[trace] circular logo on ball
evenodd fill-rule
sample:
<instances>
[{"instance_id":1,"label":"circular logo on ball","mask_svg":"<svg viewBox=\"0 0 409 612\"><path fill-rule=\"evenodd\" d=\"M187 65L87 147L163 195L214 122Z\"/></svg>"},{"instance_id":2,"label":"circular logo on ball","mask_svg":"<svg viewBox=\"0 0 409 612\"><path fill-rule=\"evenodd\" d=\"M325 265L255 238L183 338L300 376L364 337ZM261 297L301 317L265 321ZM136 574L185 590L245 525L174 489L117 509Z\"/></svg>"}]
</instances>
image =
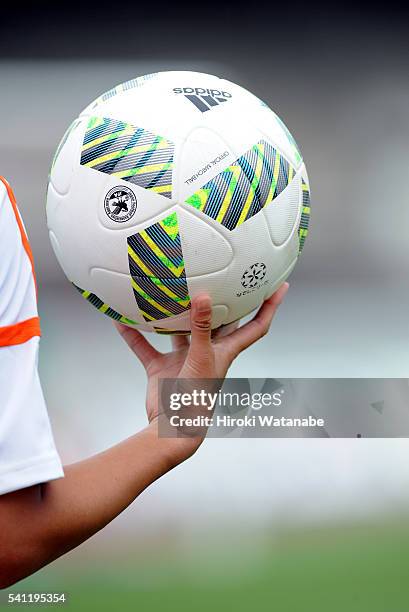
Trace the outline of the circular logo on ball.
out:
<instances>
[{"instance_id":1,"label":"circular logo on ball","mask_svg":"<svg viewBox=\"0 0 409 612\"><path fill-rule=\"evenodd\" d=\"M244 288L253 288L258 285L258 283L262 281L266 275L266 266L263 262L259 262L250 266L243 274L241 279L241 283Z\"/></svg>"},{"instance_id":2,"label":"circular logo on ball","mask_svg":"<svg viewBox=\"0 0 409 612\"><path fill-rule=\"evenodd\" d=\"M105 197L104 205L105 211L109 218L115 222L122 223L127 221L132 218L135 213L137 206L137 202L136 197L132 190L125 186L119 186L111 189Z\"/></svg>"}]
</instances>

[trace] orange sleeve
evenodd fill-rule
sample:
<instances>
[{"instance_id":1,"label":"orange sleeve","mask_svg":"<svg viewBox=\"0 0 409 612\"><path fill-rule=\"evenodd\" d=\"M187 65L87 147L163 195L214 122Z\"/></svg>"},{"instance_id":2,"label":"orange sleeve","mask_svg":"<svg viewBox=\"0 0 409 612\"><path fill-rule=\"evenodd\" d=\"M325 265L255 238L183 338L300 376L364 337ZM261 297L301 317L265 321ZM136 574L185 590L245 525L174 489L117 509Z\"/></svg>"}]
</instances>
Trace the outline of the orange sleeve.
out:
<instances>
[{"instance_id":1,"label":"orange sleeve","mask_svg":"<svg viewBox=\"0 0 409 612\"><path fill-rule=\"evenodd\" d=\"M0 327L0 347L22 344L35 336L40 336L41 334L39 317L33 317L33 318L5 327Z\"/></svg>"}]
</instances>

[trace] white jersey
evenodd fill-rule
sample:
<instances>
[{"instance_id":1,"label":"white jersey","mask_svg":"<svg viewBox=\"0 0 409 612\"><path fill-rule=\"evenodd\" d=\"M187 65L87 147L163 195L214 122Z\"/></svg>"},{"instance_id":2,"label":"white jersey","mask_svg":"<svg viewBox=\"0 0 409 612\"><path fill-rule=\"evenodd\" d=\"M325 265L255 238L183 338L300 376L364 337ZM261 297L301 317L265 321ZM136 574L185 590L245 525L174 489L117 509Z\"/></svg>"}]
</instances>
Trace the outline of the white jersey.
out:
<instances>
[{"instance_id":1,"label":"white jersey","mask_svg":"<svg viewBox=\"0 0 409 612\"><path fill-rule=\"evenodd\" d=\"M40 326L37 310L35 277L31 251L14 196L8 183L0 176L0 495L6 493L63 476L62 466L56 450L38 375L37 366Z\"/></svg>"}]
</instances>

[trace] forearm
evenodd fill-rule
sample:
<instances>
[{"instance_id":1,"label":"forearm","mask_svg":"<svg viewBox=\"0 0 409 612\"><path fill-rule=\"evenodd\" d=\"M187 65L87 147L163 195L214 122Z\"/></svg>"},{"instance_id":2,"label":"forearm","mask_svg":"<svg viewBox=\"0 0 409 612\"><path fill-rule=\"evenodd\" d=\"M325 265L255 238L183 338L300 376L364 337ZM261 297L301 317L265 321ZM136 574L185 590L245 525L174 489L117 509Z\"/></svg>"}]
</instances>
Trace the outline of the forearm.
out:
<instances>
[{"instance_id":1,"label":"forearm","mask_svg":"<svg viewBox=\"0 0 409 612\"><path fill-rule=\"evenodd\" d=\"M113 447L84 461L65 467L65 478L51 482L43 486L42 505L52 519L56 537L62 541L62 530L69 549L89 537L107 524L129 505L144 489L172 467L166 448L166 441L159 440L152 429L148 428ZM44 525L48 521L45 516Z\"/></svg>"},{"instance_id":2,"label":"forearm","mask_svg":"<svg viewBox=\"0 0 409 612\"><path fill-rule=\"evenodd\" d=\"M66 467L64 478L44 485L4 496L0 500L0 581L3 586L21 579L77 546L97 532L112 520L132 502L144 489L185 457L172 451L167 440L158 439L155 429L151 426L114 447L91 458Z\"/></svg>"}]
</instances>

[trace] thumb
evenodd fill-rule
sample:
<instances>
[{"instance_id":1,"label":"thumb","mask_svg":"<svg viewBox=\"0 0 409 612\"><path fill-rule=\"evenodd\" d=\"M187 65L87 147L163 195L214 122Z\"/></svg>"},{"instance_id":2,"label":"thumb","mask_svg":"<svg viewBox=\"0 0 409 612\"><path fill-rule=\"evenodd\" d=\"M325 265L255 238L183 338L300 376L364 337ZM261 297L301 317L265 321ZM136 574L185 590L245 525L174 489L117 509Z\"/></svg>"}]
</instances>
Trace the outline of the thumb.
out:
<instances>
[{"instance_id":1,"label":"thumb","mask_svg":"<svg viewBox=\"0 0 409 612\"><path fill-rule=\"evenodd\" d=\"M205 294L197 295L192 301L191 316L191 340L188 357L194 364L199 364L209 356L211 351L211 321L212 309L211 298Z\"/></svg>"}]
</instances>

